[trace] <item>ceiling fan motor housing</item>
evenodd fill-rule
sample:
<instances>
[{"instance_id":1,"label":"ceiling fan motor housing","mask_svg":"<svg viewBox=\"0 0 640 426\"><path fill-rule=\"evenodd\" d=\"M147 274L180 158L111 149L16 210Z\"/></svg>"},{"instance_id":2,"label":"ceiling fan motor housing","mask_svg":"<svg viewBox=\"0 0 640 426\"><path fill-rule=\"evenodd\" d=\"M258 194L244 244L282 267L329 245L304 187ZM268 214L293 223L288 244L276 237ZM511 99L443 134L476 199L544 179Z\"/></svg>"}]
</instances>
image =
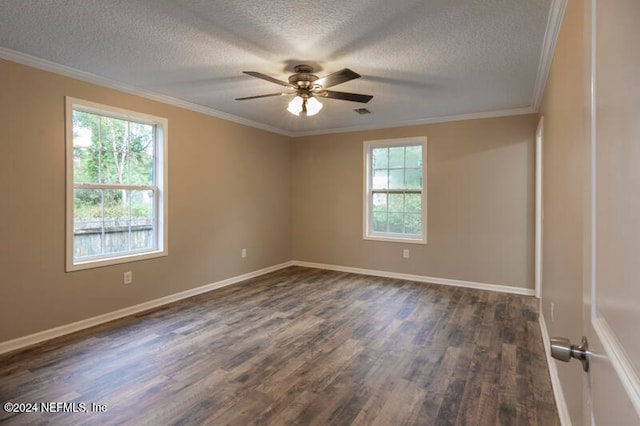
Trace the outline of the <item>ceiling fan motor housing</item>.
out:
<instances>
[{"instance_id":1,"label":"ceiling fan motor housing","mask_svg":"<svg viewBox=\"0 0 640 426\"><path fill-rule=\"evenodd\" d=\"M313 90L321 87L312 83L319 79L316 75L312 74L313 70L312 66L304 65L298 65L294 67L295 74L291 75L288 79L289 83L295 87L293 88Z\"/></svg>"}]
</instances>

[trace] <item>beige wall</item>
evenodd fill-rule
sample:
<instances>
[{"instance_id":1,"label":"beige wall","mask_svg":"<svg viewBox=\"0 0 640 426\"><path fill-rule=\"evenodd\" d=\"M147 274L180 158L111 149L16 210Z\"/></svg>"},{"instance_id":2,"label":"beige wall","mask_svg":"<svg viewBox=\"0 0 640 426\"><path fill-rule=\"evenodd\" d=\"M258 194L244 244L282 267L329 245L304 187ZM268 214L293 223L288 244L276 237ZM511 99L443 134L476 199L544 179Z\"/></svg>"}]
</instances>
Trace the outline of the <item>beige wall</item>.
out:
<instances>
[{"instance_id":1,"label":"beige wall","mask_svg":"<svg viewBox=\"0 0 640 426\"><path fill-rule=\"evenodd\" d=\"M292 162L292 247L295 260L519 287L533 289L534 161L536 114L473 120L389 129L295 138ZM428 208L428 245L408 244L363 240L363 141L426 135L428 147L427 184ZM403 248L410 248L410 259L402 259Z\"/></svg>"},{"instance_id":2,"label":"beige wall","mask_svg":"<svg viewBox=\"0 0 640 426\"><path fill-rule=\"evenodd\" d=\"M77 321L290 260L290 138L251 128L6 61L0 60L0 272L0 342ZM66 95L169 118L169 257L70 273L65 273L65 164L64 99ZM122 274L128 270L133 271L134 284L122 285ZM248 258L240 259L241 248L248 249Z\"/></svg>"},{"instance_id":3,"label":"beige wall","mask_svg":"<svg viewBox=\"0 0 640 426\"><path fill-rule=\"evenodd\" d=\"M544 120L543 169L543 204L544 208L542 309L550 336L566 336L578 342L582 333L582 300L584 184L584 165L587 146L585 138L584 47L583 22L584 16L583 1L569 1L564 18L546 88L541 109ZM582 424L582 394L576 390L582 389L583 372L575 365L566 365L559 363L558 371L573 424ZM554 311L555 321L551 320L551 304L555 305Z\"/></svg>"},{"instance_id":4,"label":"beige wall","mask_svg":"<svg viewBox=\"0 0 640 426\"><path fill-rule=\"evenodd\" d=\"M0 144L0 246L1 290L11 296L0 298L0 342L109 312L294 259L305 261L533 289L533 210L534 138L537 117L533 114L292 139L36 69L0 60L0 124L4 131ZM164 117L169 119L169 257L70 273L64 273L65 184L64 95ZM428 137L427 193L428 199L428 245L417 245L362 240L363 140L418 136ZM133 270L134 284L122 285L122 272ZM403 247L412 250L410 259L402 259ZM240 249L248 248L248 259L240 259Z\"/></svg>"}]
</instances>

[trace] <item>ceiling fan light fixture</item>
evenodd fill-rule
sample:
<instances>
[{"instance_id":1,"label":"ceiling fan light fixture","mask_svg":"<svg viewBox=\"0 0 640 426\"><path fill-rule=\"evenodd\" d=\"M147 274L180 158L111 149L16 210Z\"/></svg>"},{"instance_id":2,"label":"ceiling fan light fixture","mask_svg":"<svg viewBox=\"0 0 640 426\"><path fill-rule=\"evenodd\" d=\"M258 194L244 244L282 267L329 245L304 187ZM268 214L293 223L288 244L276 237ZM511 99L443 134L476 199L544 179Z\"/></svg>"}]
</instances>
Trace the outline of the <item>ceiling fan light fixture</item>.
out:
<instances>
[{"instance_id":1,"label":"ceiling fan light fixture","mask_svg":"<svg viewBox=\"0 0 640 426\"><path fill-rule=\"evenodd\" d=\"M299 116L299 115L301 111L302 113L304 100L300 96L296 96L288 105L287 109L290 113L294 115Z\"/></svg>"},{"instance_id":2,"label":"ceiling fan light fixture","mask_svg":"<svg viewBox=\"0 0 640 426\"><path fill-rule=\"evenodd\" d=\"M306 108L307 116L312 116L316 114L323 108L323 104L318 101L315 97L310 97L306 102Z\"/></svg>"},{"instance_id":3,"label":"ceiling fan light fixture","mask_svg":"<svg viewBox=\"0 0 640 426\"><path fill-rule=\"evenodd\" d=\"M321 103L314 97L304 98L300 96L296 96L288 105L287 109L291 114L299 116L302 111L308 116L312 116L318 113L323 107L322 103Z\"/></svg>"}]
</instances>

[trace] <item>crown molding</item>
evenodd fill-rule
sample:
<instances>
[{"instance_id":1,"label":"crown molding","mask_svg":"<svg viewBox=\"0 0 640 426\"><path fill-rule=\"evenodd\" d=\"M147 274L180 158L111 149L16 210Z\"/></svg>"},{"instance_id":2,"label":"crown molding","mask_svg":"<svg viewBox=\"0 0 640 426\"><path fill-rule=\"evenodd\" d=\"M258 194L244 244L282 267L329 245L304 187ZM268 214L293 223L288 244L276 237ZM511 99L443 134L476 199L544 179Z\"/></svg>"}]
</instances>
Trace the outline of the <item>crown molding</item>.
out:
<instances>
[{"instance_id":1,"label":"crown molding","mask_svg":"<svg viewBox=\"0 0 640 426\"><path fill-rule=\"evenodd\" d=\"M225 120L274 133L292 137L292 133L276 127L250 120L180 99L143 89L104 77L30 55L2 47L0 47L0 58L35 68L105 87L145 98L207 115Z\"/></svg>"},{"instance_id":2,"label":"crown molding","mask_svg":"<svg viewBox=\"0 0 640 426\"><path fill-rule=\"evenodd\" d=\"M413 126L429 124L433 124L456 121L502 117L535 113L538 111L531 107L508 109L446 116L435 117L413 120L409 120L391 123L384 123L351 127L295 132L291 135L294 137L313 136L326 134L351 132L392 128Z\"/></svg>"},{"instance_id":3,"label":"crown molding","mask_svg":"<svg viewBox=\"0 0 640 426\"><path fill-rule=\"evenodd\" d=\"M551 0L551 2L540 58L538 62L538 67L531 104L532 110L538 111L542 100L548 76L552 62L562 22L567 6L568 0Z\"/></svg>"}]
</instances>

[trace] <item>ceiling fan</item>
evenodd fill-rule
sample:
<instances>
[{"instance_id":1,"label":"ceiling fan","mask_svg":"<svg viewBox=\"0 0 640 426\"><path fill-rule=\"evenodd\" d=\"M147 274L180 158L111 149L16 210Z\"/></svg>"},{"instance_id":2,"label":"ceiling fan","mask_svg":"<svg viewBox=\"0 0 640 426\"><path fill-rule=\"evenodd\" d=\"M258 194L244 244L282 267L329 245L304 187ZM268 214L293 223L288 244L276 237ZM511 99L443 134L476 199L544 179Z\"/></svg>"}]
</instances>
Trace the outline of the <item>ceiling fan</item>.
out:
<instances>
[{"instance_id":1,"label":"ceiling fan","mask_svg":"<svg viewBox=\"0 0 640 426\"><path fill-rule=\"evenodd\" d=\"M360 94L327 90L327 88L359 78L360 75L347 68L341 70L321 78L313 74L313 67L302 64L294 67L295 73L290 76L286 82L255 71L244 71L245 74L265 80L285 87L284 91L276 93L239 98L235 100L245 100L284 95L295 95L294 99L289 103L287 110L297 116L302 112L308 116L316 115L322 109L322 105L317 98L322 97L364 103L369 102L374 96Z\"/></svg>"}]
</instances>

